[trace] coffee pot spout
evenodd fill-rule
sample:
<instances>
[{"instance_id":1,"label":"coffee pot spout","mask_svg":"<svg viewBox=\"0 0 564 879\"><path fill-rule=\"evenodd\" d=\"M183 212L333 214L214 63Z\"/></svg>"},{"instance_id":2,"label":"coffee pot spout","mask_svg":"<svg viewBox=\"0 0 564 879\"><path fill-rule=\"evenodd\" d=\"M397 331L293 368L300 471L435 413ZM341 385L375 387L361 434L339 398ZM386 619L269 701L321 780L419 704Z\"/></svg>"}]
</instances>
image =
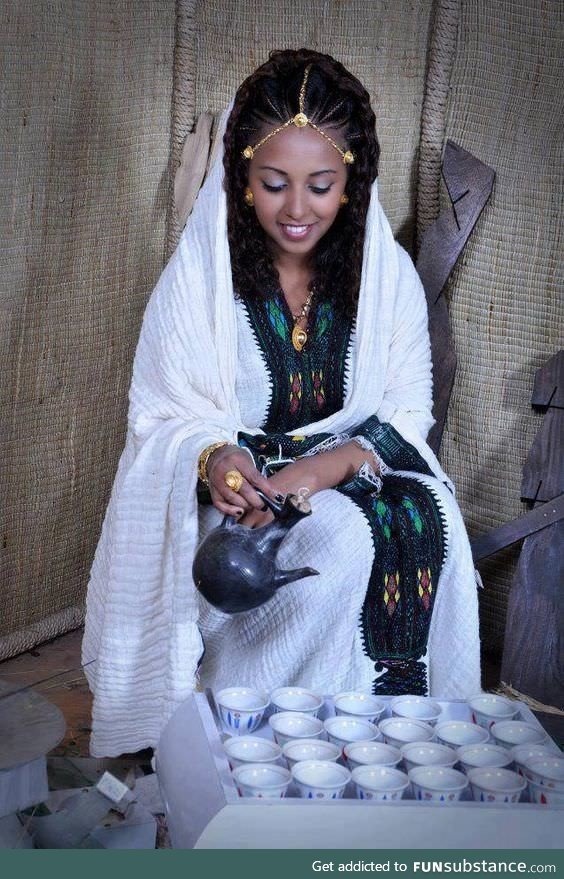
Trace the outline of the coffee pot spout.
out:
<instances>
[{"instance_id":1,"label":"coffee pot spout","mask_svg":"<svg viewBox=\"0 0 564 879\"><path fill-rule=\"evenodd\" d=\"M319 575L320 572L310 567L301 568L292 570L277 570L274 575L274 584L276 589L289 583L311 576Z\"/></svg>"}]
</instances>

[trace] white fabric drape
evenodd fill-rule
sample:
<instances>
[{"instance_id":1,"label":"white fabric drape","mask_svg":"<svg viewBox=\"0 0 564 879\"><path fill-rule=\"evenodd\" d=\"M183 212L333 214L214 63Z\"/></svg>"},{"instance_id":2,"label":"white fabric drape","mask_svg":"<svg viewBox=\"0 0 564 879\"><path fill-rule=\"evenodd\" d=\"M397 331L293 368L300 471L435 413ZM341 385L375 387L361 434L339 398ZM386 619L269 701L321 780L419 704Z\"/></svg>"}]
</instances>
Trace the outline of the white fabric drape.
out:
<instances>
[{"instance_id":1,"label":"white fabric drape","mask_svg":"<svg viewBox=\"0 0 564 879\"><path fill-rule=\"evenodd\" d=\"M88 592L83 661L97 660L85 669L94 695L91 750L95 756L112 756L156 744L167 718L195 687L197 663L202 652L198 596L191 577L192 558L199 538L196 488L198 455L205 446L217 440L235 441L238 430L260 432L256 423L244 424L236 385L240 359L237 309L233 294L227 233L222 161L220 156L200 193L176 251L163 272L147 308L134 363L126 445L119 466L92 571ZM431 689L434 694L454 697L479 689L477 602L471 553L458 509L444 486L449 482L424 440L432 423L430 357L425 296L409 257L397 247L379 202L375 183L368 215L359 306L346 395L342 410L321 421L299 428L299 434L346 431L376 412L381 420L390 422L426 459L437 478L437 490L447 514L449 552L440 583L429 639ZM268 644L255 660L267 664Z\"/></svg>"}]
</instances>

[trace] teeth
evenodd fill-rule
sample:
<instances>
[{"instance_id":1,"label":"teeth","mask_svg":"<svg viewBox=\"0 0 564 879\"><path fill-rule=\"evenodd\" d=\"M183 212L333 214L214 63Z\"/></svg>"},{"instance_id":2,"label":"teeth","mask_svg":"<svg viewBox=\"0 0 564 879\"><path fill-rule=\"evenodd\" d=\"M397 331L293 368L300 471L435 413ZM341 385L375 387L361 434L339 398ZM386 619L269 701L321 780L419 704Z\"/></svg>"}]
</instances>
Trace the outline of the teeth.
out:
<instances>
[{"instance_id":1,"label":"teeth","mask_svg":"<svg viewBox=\"0 0 564 879\"><path fill-rule=\"evenodd\" d=\"M301 234L307 230L307 225L301 226L294 226L286 225L286 229L291 233L296 234Z\"/></svg>"}]
</instances>

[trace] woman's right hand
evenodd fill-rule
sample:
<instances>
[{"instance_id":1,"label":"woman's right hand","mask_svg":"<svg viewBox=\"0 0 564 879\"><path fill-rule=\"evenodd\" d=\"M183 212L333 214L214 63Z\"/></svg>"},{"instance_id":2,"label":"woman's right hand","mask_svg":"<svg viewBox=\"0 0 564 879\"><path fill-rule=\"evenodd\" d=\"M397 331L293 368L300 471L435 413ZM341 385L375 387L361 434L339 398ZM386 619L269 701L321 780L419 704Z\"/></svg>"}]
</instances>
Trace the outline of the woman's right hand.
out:
<instances>
[{"instance_id":1,"label":"woman's right hand","mask_svg":"<svg viewBox=\"0 0 564 879\"><path fill-rule=\"evenodd\" d=\"M254 509L263 510L264 502L256 492L256 487L274 500L276 492L265 477L263 477L254 465L250 455L235 445L227 445L219 448L210 455L207 465L208 482L212 501L215 507L221 512L228 515L239 516ZM225 475L231 470L237 470L243 477L243 484L237 493L225 484Z\"/></svg>"}]
</instances>

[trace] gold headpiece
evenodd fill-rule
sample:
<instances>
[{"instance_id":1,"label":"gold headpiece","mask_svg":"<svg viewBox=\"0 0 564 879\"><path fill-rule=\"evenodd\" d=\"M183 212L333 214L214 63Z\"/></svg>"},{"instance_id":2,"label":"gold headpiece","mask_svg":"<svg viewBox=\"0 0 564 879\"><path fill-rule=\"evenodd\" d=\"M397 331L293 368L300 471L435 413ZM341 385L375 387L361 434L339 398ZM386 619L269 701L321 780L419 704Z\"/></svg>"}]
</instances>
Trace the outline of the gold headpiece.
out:
<instances>
[{"instance_id":1,"label":"gold headpiece","mask_svg":"<svg viewBox=\"0 0 564 879\"><path fill-rule=\"evenodd\" d=\"M344 164L350 164L354 163L354 154L349 150L343 151L334 140L309 119L304 112L304 103L306 86L310 70L312 65L308 65L305 70L304 77L300 90L299 97L299 112L280 126L276 128L253 146L248 145L242 152L243 157L247 159L252 159L256 151L278 133L292 124L299 128L310 126L320 134L341 156Z\"/></svg>"}]
</instances>

